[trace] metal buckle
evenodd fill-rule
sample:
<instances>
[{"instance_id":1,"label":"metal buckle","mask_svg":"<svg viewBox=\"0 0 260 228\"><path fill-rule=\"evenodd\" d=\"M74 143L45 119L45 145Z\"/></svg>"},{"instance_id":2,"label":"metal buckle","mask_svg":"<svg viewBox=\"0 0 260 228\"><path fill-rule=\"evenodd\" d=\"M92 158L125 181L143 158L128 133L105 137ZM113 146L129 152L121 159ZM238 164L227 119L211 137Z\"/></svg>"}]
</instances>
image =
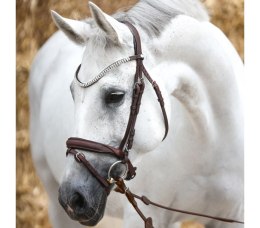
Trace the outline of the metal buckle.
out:
<instances>
[{"instance_id":1,"label":"metal buckle","mask_svg":"<svg viewBox=\"0 0 260 228\"><path fill-rule=\"evenodd\" d=\"M109 169L108 174L108 179L107 179L110 184L112 184L116 182L116 180L112 177L111 176L111 172L116 165L122 163L120 164L124 164L126 168L125 171L121 176L120 176L116 178L120 178L125 179L127 176L128 170L128 166L125 162L120 160L121 161L117 161L112 164Z\"/></svg>"},{"instance_id":2,"label":"metal buckle","mask_svg":"<svg viewBox=\"0 0 260 228\"><path fill-rule=\"evenodd\" d=\"M84 154L80 152L77 152L74 156L75 160L80 163L82 162L79 156L80 155L85 158Z\"/></svg>"},{"instance_id":3,"label":"metal buckle","mask_svg":"<svg viewBox=\"0 0 260 228\"><path fill-rule=\"evenodd\" d=\"M128 149L128 147L125 148L125 153L128 155L130 153L131 149Z\"/></svg>"}]
</instances>

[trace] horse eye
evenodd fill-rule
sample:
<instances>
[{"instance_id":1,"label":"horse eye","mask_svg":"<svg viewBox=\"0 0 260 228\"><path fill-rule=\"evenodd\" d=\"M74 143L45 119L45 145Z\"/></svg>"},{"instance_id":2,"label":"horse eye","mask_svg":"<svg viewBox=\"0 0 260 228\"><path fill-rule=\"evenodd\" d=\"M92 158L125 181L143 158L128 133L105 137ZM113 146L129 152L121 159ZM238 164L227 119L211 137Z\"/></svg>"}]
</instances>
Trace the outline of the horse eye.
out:
<instances>
[{"instance_id":1,"label":"horse eye","mask_svg":"<svg viewBox=\"0 0 260 228\"><path fill-rule=\"evenodd\" d=\"M106 104L108 104L119 103L124 97L125 93L121 91L114 91L112 92L111 92L107 94L106 93L105 100Z\"/></svg>"}]
</instances>

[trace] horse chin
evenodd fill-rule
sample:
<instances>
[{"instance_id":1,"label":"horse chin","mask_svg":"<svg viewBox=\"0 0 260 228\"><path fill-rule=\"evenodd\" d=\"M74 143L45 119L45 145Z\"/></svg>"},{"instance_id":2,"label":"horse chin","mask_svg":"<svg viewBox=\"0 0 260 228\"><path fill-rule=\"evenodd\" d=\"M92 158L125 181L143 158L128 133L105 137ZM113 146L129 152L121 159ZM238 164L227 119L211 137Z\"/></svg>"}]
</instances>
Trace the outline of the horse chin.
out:
<instances>
[{"instance_id":1,"label":"horse chin","mask_svg":"<svg viewBox=\"0 0 260 228\"><path fill-rule=\"evenodd\" d=\"M102 208L99 206L97 210L93 216L92 217L88 215L86 215L87 219L85 218L77 219L80 224L87 226L95 226L100 222L104 215L105 206L102 206Z\"/></svg>"},{"instance_id":2,"label":"horse chin","mask_svg":"<svg viewBox=\"0 0 260 228\"><path fill-rule=\"evenodd\" d=\"M101 204L103 205L97 206L97 209L93 210L92 209L90 213L88 210L85 214L81 214L79 215L70 211L65 209L66 212L72 220L78 221L81 224L87 226L94 226L98 224L103 217L104 215L105 208L105 204Z\"/></svg>"},{"instance_id":3,"label":"horse chin","mask_svg":"<svg viewBox=\"0 0 260 228\"><path fill-rule=\"evenodd\" d=\"M79 223L85 226L95 226L100 222L104 215L104 209L103 212L98 213L93 217L90 219L84 220L80 220Z\"/></svg>"},{"instance_id":4,"label":"horse chin","mask_svg":"<svg viewBox=\"0 0 260 228\"><path fill-rule=\"evenodd\" d=\"M88 210L83 214L77 215L77 214L73 216L77 221L83 225L88 226L96 226L101 220L103 218L106 204L106 199L107 199L106 195L103 195L102 198L95 207Z\"/></svg>"}]
</instances>

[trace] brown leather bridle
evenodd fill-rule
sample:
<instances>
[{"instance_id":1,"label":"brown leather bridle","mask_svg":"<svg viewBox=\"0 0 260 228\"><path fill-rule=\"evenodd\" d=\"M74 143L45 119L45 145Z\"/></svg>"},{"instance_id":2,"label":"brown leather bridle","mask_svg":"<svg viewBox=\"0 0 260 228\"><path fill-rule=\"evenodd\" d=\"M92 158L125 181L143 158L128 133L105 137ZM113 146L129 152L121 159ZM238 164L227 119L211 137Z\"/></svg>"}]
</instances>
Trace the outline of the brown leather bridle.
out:
<instances>
[{"instance_id":1,"label":"brown leather bridle","mask_svg":"<svg viewBox=\"0 0 260 228\"><path fill-rule=\"evenodd\" d=\"M129 118L126 130L119 147L117 148L97 142L92 141L80 138L72 137L67 140L67 148L66 156L72 154L77 162L82 163L104 188L108 195L111 190L111 186L114 182L117 186L116 191L125 194L128 199L145 223L145 228L151 228L153 227L151 218L146 218L138 207L135 197L147 205L151 204L168 210L210 218L226 222L244 223L239 221L211 216L192 212L185 211L167 207L153 202L144 196L141 197L132 193L125 185L124 180L130 180L134 178L136 174L136 167L133 166L128 156L133 144L136 120L138 115L142 97L145 87L143 76L143 74L153 87L158 99L163 114L165 129L163 140L166 138L168 131L168 120L164 105L164 100L158 85L151 77L143 64L143 57L140 37L136 28L130 22L123 21L124 24L127 25L133 35L135 55L129 57L118 61L112 64L101 73L100 76L88 83L84 83L79 80L78 75L81 66L80 64L76 72L75 77L77 81L82 87L86 87L90 86L100 79L109 70L113 67L116 67L123 63L135 60L136 62L136 71L134 79L134 86ZM77 150L81 150L101 154L108 154L114 156L119 159L120 163L125 164L127 168L126 175L119 177L110 177L110 170L107 178L102 177L90 163L82 152L78 152ZM116 163L115 163L109 168L111 169Z\"/></svg>"},{"instance_id":2,"label":"brown leather bridle","mask_svg":"<svg viewBox=\"0 0 260 228\"><path fill-rule=\"evenodd\" d=\"M132 148L135 132L135 127L136 121L141 103L142 95L144 91L145 86L143 76L144 75L152 85L158 98L163 115L164 119L165 129L165 133L163 139L163 141L166 137L168 132L168 121L166 111L165 111L163 98L160 90L158 84L154 81L152 79L145 68L143 64L143 57L142 53L141 42L139 34L135 27L131 24L127 22L123 22L128 26L132 33L134 38L134 45L135 55L129 57L130 61L135 60L136 62L136 71L134 79L134 85L132 99L132 103L130 109L130 113L128 122L125 133L120 144L118 148L113 147L96 142L79 138L69 138L67 141L67 148L68 146L67 155L70 153L74 155L76 160L82 162L105 188L108 193L111 180L107 180L99 175L86 159L82 153L75 151L78 149L87 151L91 152L107 154L113 155L122 161L122 163L126 164L128 169L127 175L125 179L129 180L135 177L136 173L136 167L134 167L128 157L129 152ZM78 78L78 73L80 69L80 65L76 72L75 79L84 85Z\"/></svg>"}]
</instances>

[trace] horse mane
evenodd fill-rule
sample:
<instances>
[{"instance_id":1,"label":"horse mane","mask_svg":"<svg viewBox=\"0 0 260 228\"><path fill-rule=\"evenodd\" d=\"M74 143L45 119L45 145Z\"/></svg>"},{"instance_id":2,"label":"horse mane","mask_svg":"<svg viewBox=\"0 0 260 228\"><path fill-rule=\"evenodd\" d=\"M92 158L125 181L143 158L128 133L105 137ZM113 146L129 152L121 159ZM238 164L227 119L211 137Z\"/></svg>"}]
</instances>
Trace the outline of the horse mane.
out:
<instances>
[{"instance_id":1,"label":"horse mane","mask_svg":"<svg viewBox=\"0 0 260 228\"><path fill-rule=\"evenodd\" d=\"M126 12L120 12L113 15L116 19L123 21L122 20L128 21L136 25L141 28L150 36L159 36L169 22L178 15L183 14L193 17L201 21L208 21L209 17L207 12L204 6L200 0L159 0L161 1L155 0L140 0L139 2Z\"/></svg>"},{"instance_id":2,"label":"horse mane","mask_svg":"<svg viewBox=\"0 0 260 228\"><path fill-rule=\"evenodd\" d=\"M127 21L135 25L140 28L150 37L156 37L160 35L160 34L171 20L177 16L182 14L190 16L198 20L203 21L209 21L209 16L206 9L200 0L141 0L131 8L126 11L120 11L111 16L120 21ZM90 40L92 40L92 45L88 48L94 47L94 51L98 47L104 49L111 47L113 44L104 34L102 31L97 28L96 32L92 36ZM88 19L84 21L91 24L93 28L96 27L93 22L93 19Z\"/></svg>"}]
</instances>

